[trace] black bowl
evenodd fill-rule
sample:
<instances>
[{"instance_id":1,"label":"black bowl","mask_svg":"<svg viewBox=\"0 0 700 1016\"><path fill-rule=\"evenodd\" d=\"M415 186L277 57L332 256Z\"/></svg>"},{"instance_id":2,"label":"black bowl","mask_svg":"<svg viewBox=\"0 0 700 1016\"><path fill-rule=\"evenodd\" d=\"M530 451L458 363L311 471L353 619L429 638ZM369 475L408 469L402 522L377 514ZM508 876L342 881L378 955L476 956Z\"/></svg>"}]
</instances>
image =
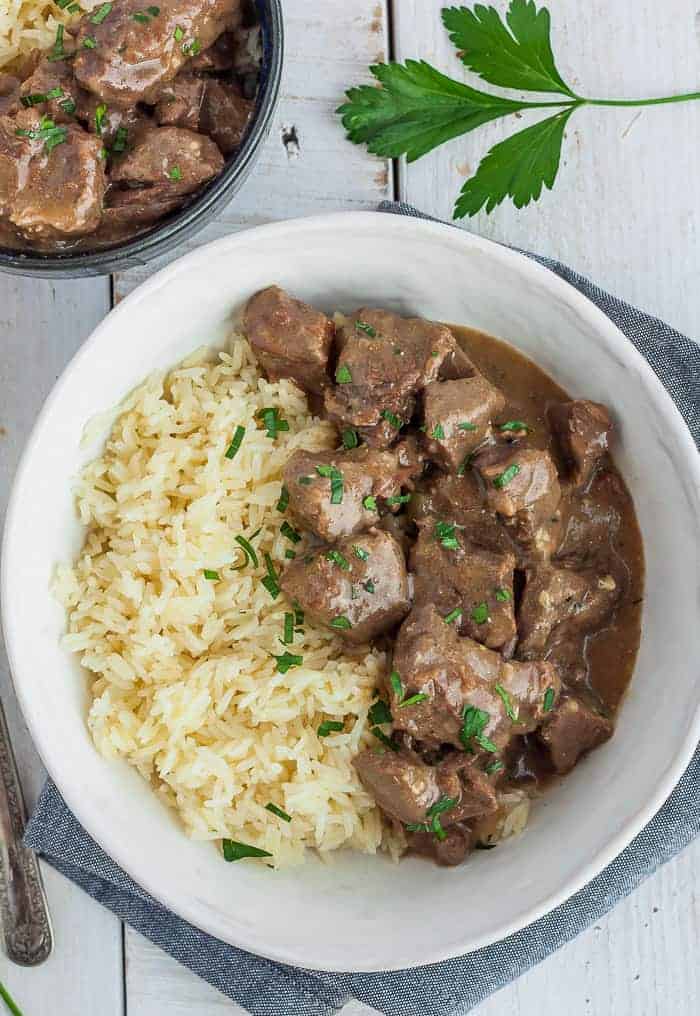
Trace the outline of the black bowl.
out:
<instances>
[{"instance_id":1,"label":"black bowl","mask_svg":"<svg viewBox=\"0 0 700 1016\"><path fill-rule=\"evenodd\" d=\"M247 134L240 149L227 163L221 174L199 193L195 200L153 227L134 238L106 249L93 252L86 250L56 254L31 253L0 247L0 271L20 275L55 278L85 277L104 275L142 265L164 254L203 228L230 200L246 180L254 165L269 131L279 95L284 53L284 35L281 0L255 0L262 31L263 59L255 113Z\"/></svg>"}]
</instances>

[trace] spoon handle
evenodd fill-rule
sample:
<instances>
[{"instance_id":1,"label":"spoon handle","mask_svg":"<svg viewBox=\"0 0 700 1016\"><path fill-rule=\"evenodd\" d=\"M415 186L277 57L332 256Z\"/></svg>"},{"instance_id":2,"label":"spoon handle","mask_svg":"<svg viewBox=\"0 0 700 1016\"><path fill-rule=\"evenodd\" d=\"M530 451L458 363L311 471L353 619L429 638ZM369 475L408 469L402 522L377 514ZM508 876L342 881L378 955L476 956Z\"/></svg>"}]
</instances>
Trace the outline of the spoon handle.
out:
<instances>
[{"instance_id":1,"label":"spoon handle","mask_svg":"<svg viewBox=\"0 0 700 1016\"><path fill-rule=\"evenodd\" d=\"M52 951L53 939L47 903L37 856L21 842L26 824L26 811L4 710L0 701L0 840L0 911L5 950L10 960L24 966L35 966L46 960Z\"/></svg>"}]
</instances>

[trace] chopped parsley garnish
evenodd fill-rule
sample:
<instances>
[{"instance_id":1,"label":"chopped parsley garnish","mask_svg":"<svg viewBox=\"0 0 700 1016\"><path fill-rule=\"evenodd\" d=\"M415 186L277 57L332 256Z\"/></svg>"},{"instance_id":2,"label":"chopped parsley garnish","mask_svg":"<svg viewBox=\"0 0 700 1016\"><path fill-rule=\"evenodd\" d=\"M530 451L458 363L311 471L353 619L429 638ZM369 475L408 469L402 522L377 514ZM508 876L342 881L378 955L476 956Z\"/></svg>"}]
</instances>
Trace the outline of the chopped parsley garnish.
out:
<instances>
[{"instance_id":1,"label":"chopped parsley garnish","mask_svg":"<svg viewBox=\"0 0 700 1016\"><path fill-rule=\"evenodd\" d=\"M288 506L289 502L289 491L287 487L283 483L281 490L280 497L276 507L277 511L281 513L285 512Z\"/></svg>"},{"instance_id":2,"label":"chopped parsley garnish","mask_svg":"<svg viewBox=\"0 0 700 1016\"><path fill-rule=\"evenodd\" d=\"M338 384L347 384L352 383L352 374L348 366L343 364L338 367L335 375L335 379Z\"/></svg>"},{"instance_id":3,"label":"chopped parsley garnish","mask_svg":"<svg viewBox=\"0 0 700 1016\"><path fill-rule=\"evenodd\" d=\"M233 862L245 858L249 858L272 857L272 854L260 848L225 838L222 842L222 846L224 859L228 862Z\"/></svg>"},{"instance_id":4,"label":"chopped parsley garnish","mask_svg":"<svg viewBox=\"0 0 700 1016\"><path fill-rule=\"evenodd\" d=\"M294 601L292 605L293 605L295 614L295 625L299 627L303 626L305 618L304 613L297 601Z\"/></svg>"},{"instance_id":5,"label":"chopped parsley garnish","mask_svg":"<svg viewBox=\"0 0 700 1016\"><path fill-rule=\"evenodd\" d=\"M206 580L213 581L219 581L220 577L219 572L215 570L204 569L204 576Z\"/></svg>"},{"instance_id":6,"label":"chopped parsley garnish","mask_svg":"<svg viewBox=\"0 0 700 1016\"><path fill-rule=\"evenodd\" d=\"M438 422L433 429L432 436L434 439L441 440L445 438L445 432L443 426Z\"/></svg>"},{"instance_id":7,"label":"chopped parsley garnish","mask_svg":"<svg viewBox=\"0 0 700 1016\"><path fill-rule=\"evenodd\" d=\"M59 103L59 105L63 112L69 115L73 115L77 108L75 103L71 97Z\"/></svg>"},{"instance_id":8,"label":"chopped parsley garnish","mask_svg":"<svg viewBox=\"0 0 700 1016\"><path fill-rule=\"evenodd\" d=\"M257 418L262 420L266 433L267 437L274 440L280 432L289 431L289 423L280 417L278 408L267 407L261 410L256 414Z\"/></svg>"},{"instance_id":9,"label":"chopped parsley garnish","mask_svg":"<svg viewBox=\"0 0 700 1016\"><path fill-rule=\"evenodd\" d=\"M281 656L272 656L277 662L277 671L282 674L286 674L291 668L303 665L303 657L300 655L296 655L285 651Z\"/></svg>"},{"instance_id":10,"label":"chopped parsley garnish","mask_svg":"<svg viewBox=\"0 0 700 1016\"><path fill-rule=\"evenodd\" d=\"M489 620L489 608L487 603L484 601L475 606L471 612L471 619L477 624L486 624Z\"/></svg>"},{"instance_id":11,"label":"chopped parsley garnish","mask_svg":"<svg viewBox=\"0 0 700 1016\"><path fill-rule=\"evenodd\" d=\"M431 820L430 829L438 840L444 840L446 836L440 821L440 815L452 809L457 803L457 799L443 796L427 810L426 815Z\"/></svg>"},{"instance_id":12,"label":"chopped parsley garnish","mask_svg":"<svg viewBox=\"0 0 700 1016\"><path fill-rule=\"evenodd\" d=\"M176 26L173 35L175 40L180 43L184 37L184 30L180 26Z\"/></svg>"},{"instance_id":13,"label":"chopped parsley garnish","mask_svg":"<svg viewBox=\"0 0 700 1016\"><path fill-rule=\"evenodd\" d=\"M402 700L399 704L399 708L403 708L417 704L427 700L429 696L424 693L418 693Z\"/></svg>"},{"instance_id":14,"label":"chopped parsley garnish","mask_svg":"<svg viewBox=\"0 0 700 1016\"><path fill-rule=\"evenodd\" d=\"M339 504L343 502L344 487L343 474L337 467L328 465L316 466L317 473L322 477L330 479L331 483L331 504Z\"/></svg>"},{"instance_id":15,"label":"chopped parsley garnish","mask_svg":"<svg viewBox=\"0 0 700 1016\"><path fill-rule=\"evenodd\" d=\"M149 6L147 9L148 13L153 17L157 17L160 13L160 8L157 6Z\"/></svg>"},{"instance_id":16,"label":"chopped parsley garnish","mask_svg":"<svg viewBox=\"0 0 700 1016\"><path fill-rule=\"evenodd\" d=\"M290 549L286 549L284 555L286 560L292 560L296 558L296 552Z\"/></svg>"},{"instance_id":17,"label":"chopped parsley garnish","mask_svg":"<svg viewBox=\"0 0 700 1016\"><path fill-rule=\"evenodd\" d=\"M234 570L241 570L250 561L256 569L259 563L255 550L249 541L241 535L235 537L235 540L243 550L245 555L242 564L234 568Z\"/></svg>"},{"instance_id":18,"label":"chopped parsley garnish","mask_svg":"<svg viewBox=\"0 0 700 1016\"><path fill-rule=\"evenodd\" d=\"M322 722L317 729L317 736L324 738L335 732L340 732L344 731L344 723L339 721L332 721L328 720Z\"/></svg>"},{"instance_id":19,"label":"chopped parsley garnish","mask_svg":"<svg viewBox=\"0 0 700 1016\"><path fill-rule=\"evenodd\" d=\"M501 760L496 760L485 767L484 771L487 775L491 775L504 769L504 764Z\"/></svg>"},{"instance_id":20,"label":"chopped parsley garnish","mask_svg":"<svg viewBox=\"0 0 700 1016\"><path fill-rule=\"evenodd\" d=\"M350 571L350 565L348 561L342 553L336 549L331 549L326 554L326 559L332 562L345 571Z\"/></svg>"},{"instance_id":21,"label":"chopped parsley garnish","mask_svg":"<svg viewBox=\"0 0 700 1016\"><path fill-rule=\"evenodd\" d=\"M371 338L376 338L377 334L376 329L370 324L366 322L359 320L355 320L355 328L363 332Z\"/></svg>"},{"instance_id":22,"label":"chopped parsley garnish","mask_svg":"<svg viewBox=\"0 0 700 1016\"><path fill-rule=\"evenodd\" d=\"M97 48L97 42L95 38L91 36L85 36L82 44L83 48L91 50Z\"/></svg>"},{"instance_id":23,"label":"chopped parsley garnish","mask_svg":"<svg viewBox=\"0 0 700 1016\"><path fill-rule=\"evenodd\" d=\"M500 474L493 479L493 486L497 489L502 489L506 486L517 476L520 471L520 465L513 463Z\"/></svg>"},{"instance_id":24,"label":"chopped parsley garnish","mask_svg":"<svg viewBox=\"0 0 700 1016\"><path fill-rule=\"evenodd\" d=\"M476 735L474 739L480 747L491 753L497 753L499 748L488 738L482 735Z\"/></svg>"},{"instance_id":25,"label":"chopped parsley garnish","mask_svg":"<svg viewBox=\"0 0 700 1016\"><path fill-rule=\"evenodd\" d=\"M367 561L370 555L367 550L357 545L353 545L353 552L357 558L363 561Z\"/></svg>"},{"instance_id":26,"label":"chopped parsley garnish","mask_svg":"<svg viewBox=\"0 0 700 1016\"><path fill-rule=\"evenodd\" d=\"M403 427L403 422L400 417L388 410L383 410L379 415L388 422L394 429L399 430Z\"/></svg>"},{"instance_id":27,"label":"chopped parsley garnish","mask_svg":"<svg viewBox=\"0 0 700 1016\"><path fill-rule=\"evenodd\" d=\"M170 170L168 174L169 178L173 181L181 181L183 175L181 170L179 166L175 166Z\"/></svg>"},{"instance_id":28,"label":"chopped parsley garnish","mask_svg":"<svg viewBox=\"0 0 700 1016\"><path fill-rule=\"evenodd\" d=\"M373 594L376 588L374 583L372 580L368 580L363 583L363 587L368 593Z\"/></svg>"},{"instance_id":29,"label":"chopped parsley garnish","mask_svg":"<svg viewBox=\"0 0 700 1016\"><path fill-rule=\"evenodd\" d=\"M275 805L275 804L271 802L265 805L265 809L279 818L288 823L292 821L291 816L282 809Z\"/></svg>"},{"instance_id":30,"label":"chopped parsley garnish","mask_svg":"<svg viewBox=\"0 0 700 1016\"><path fill-rule=\"evenodd\" d=\"M112 151L118 153L126 151L128 136L128 129L123 126L117 127L117 129L112 146Z\"/></svg>"},{"instance_id":31,"label":"chopped parsley garnish","mask_svg":"<svg viewBox=\"0 0 700 1016\"><path fill-rule=\"evenodd\" d=\"M184 44L182 47L182 51L185 55L193 57L199 54L202 48L201 43L196 37L192 42Z\"/></svg>"},{"instance_id":32,"label":"chopped parsley garnish","mask_svg":"<svg viewBox=\"0 0 700 1016\"><path fill-rule=\"evenodd\" d=\"M510 696L506 689L500 684L496 684L494 689L503 702L504 707L506 714L513 723L518 722L518 710L514 707Z\"/></svg>"},{"instance_id":33,"label":"chopped parsley garnish","mask_svg":"<svg viewBox=\"0 0 700 1016\"><path fill-rule=\"evenodd\" d=\"M99 25L103 23L112 11L113 3L103 3L92 15L89 20L92 24Z\"/></svg>"},{"instance_id":34,"label":"chopped parsley garnish","mask_svg":"<svg viewBox=\"0 0 700 1016\"><path fill-rule=\"evenodd\" d=\"M48 60L53 62L62 60L67 56L64 47L64 26L60 23L57 27L55 41L48 57Z\"/></svg>"},{"instance_id":35,"label":"chopped parsley garnish","mask_svg":"<svg viewBox=\"0 0 700 1016\"><path fill-rule=\"evenodd\" d=\"M506 422L498 427L499 431L504 432L530 432L531 428L524 422L516 420L512 420Z\"/></svg>"},{"instance_id":36,"label":"chopped parsley garnish","mask_svg":"<svg viewBox=\"0 0 700 1016\"><path fill-rule=\"evenodd\" d=\"M553 687L549 687L546 691L544 696L543 705L543 711L547 713L552 710L554 704L555 696L555 691Z\"/></svg>"},{"instance_id":37,"label":"chopped parsley garnish","mask_svg":"<svg viewBox=\"0 0 700 1016\"><path fill-rule=\"evenodd\" d=\"M225 453L225 457L230 460L234 458L241 446L245 433L245 427L241 425L238 425L231 442Z\"/></svg>"},{"instance_id":38,"label":"chopped parsley garnish","mask_svg":"<svg viewBox=\"0 0 700 1016\"><path fill-rule=\"evenodd\" d=\"M510 591L504 587L500 587L495 590L495 597L498 602L508 602L512 599L512 595Z\"/></svg>"},{"instance_id":39,"label":"chopped parsley garnish","mask_svg":"<svg viewBox=\"0 0 700 1016\"><path fill-rule=\"evenodd\" d=\"M273 599L276 599L280 591L278 576L276 572L275 567L270 555L266 552L264 555L267 569L267 575L262 579L262 583Z\"/></svg>"},{"instance_id":40,"label":"chopped parsley garnish","mask_svg":"<svg viewBox=\"0 0 700 1016\"><path fill-rule=\"evenodd\" d=\"M464 476L468 467L470 466L473 459L473 453L469 453L465 458L458 468L457 471L457 476Z\"/></svg>"},{"instance_id":41,"label":"chopped parsley garnish","mask_svg":"<svg viewBox=\"0 0 700 1016\"><path fill-rule=\"evenodd\" d=\"M132 15L133 20L134 20L141 24L149 24L152 18L157 17L160 13L160 8L156 6L148 6L147 12L137 12Z\"/></svg>"},{"instance_id":42,"label":"chopped parsley garnish","mask_svg":"<svg viewBox=\"0 0 700 1016\"><path fill-rule=\"evenodd\" d=\"M95 127L97 135L101 135L103 130L104 120L107 113L107 105L103 103L97 106L95 112Z\"/></svg>"},{"instance_id":43,"label":"chopped parsley garnish","mask_svg":"<svg viewBox=\"0 0 700 1016\"><path fill-rule=\"evenodd\" d=\"M29 130L27 129L16 129L15 134L20 137L26 137L32 140L43 140L45 151L50 152L58 145L66 141L68 132L66 127L58 126L49 118L43 115L38 128Z\"/></svg>"},{"instance_id":44,"label":"chopped parsley garnish","mask_svg":"<svg viewBox=\"0 0 700 1016\"><path fill-rule=\"evenodd\" d=\"M456 525L441 521L435 524L435 537L445 549L452 550L459 549L459 543L455 535Z\"/></svg>"},{"instance_id":45,"label":"chopped parsley garnish","mask_svg":"<svg viewBox=\"0 0 700 1016\"><path fill-rule=\"evenodd\" d=\"M290 612L286 612L284 619L284 632L282 641L284 645L289 645L293 643L294 627L294 614Z\"/></svg>"},{"instance_id":46,"label":"chopped parsley garnish","mask_svg":"<svg viewBox=\"0 0 700 1016\"><path fill-rule=\"evenodd\" d=\"M473 752L473 748L471 743L472 739L481 736L490 718L490 713L472 706L467 705L464 709L463 714L463 724L460 733L460 740L467 751Z\"/></svg>"},{"instance_id":47,"label":"chopped parsley garnish","mask_svg":"<svg viewBox=\"0 0 700 1016\"><path fill-rule=\"evenodd\" d=\"M362 503L364 508L371 511L378 511L376 497L372 496L368 496L364 498Z\"/></svg>"},{"instance_id":48,"label":"chopped parsley garnish","mask_svg":"<svg viewBox=\"0 0 700 1016\"><path fill-rule=\"evenodd\" d=\"M389 676L389 680L394 693L399 701L401 701L404 693L402 684L399 673L396 671L392 671Z\"/></svg>"},{"instance_id":49,"label":"chopped parsley garnish","mask_svg":"<svg viewBox=\"0 0 700 1016\"><path fill-rule=\"evenodd\" d=\"M369 722L374 726L391 723L393 718L388 704L383 699L377 699L370 708L368 714Z\"/></svg>"},{"instance_id":50,"label":"chopped parsley garnish","mask_svg":"<svg viewBox=\"0 0 700 1016\"><path fill-rule=\"evenodd\" d=\"M475 424L468 421L464 421L458 424L458 429L466 432L469 431L475 431L479 428Z\"/></svg>"},{"instance_id":51,"label":"chopped parsley garnish","mask_svg":"<svg viewBox=\"0 0 700 1016\"><path fill-rule=\"evenodd\" d=\"M396 495L386 498L386 505L401 505L406 504L410 502L412 498L412 493L407 493L409 494Z\"/></svg>"},{"instance_id":52,"label":"chopped parsley garnish","mask_svg":"<svg viewBox=\"0 0 700 1016\"><path fill-rule=\"evenodd\" d=\"M445 624L450 624L457 620L461 618L463 611L459 608L455 608L444 618Z\"/></svg>"},{"instance_id":53,"label":"chopped parsley garnish","mask_svg":"<svg viewBox=\"0 0 700 1016\"><path fill-rule=\"evenodd\" d=\"M297 482L301 485L310 485L313 481L313 476L302 476L298 478Z\"/></svg>"},{"instance_id":54,"label":"chopped parsley garnish","mask_svg":"<svg viewBox=\"0 0 700 1016\"><path fill-rule=\"evenodd\" d=\"M352 628L352 624L347 617L341 615L332 619L330 623L331 627L337 630L348 630Z\"/></svg>"},{"instance_id":55,"label":"chopped parsley garnish","mask_svg":"<svg viewBox=\"0 0 700 1016\"><path fill-rule=\"evenodd\" d=\"M359 436L357 431L352 428L348 428L342 431L342 440L344 448L349 450L358 447L359 443Z\"/></svg>"},{"instance_id":56,"label":"chopped parsley garnish","mask_svg":"<svg viewBox=\"0 0 700 1016\"><path fill-rule=\"evenodd\" d=\"M395 752L399 750L393 742L380 728L381 727L375 725L371 729L371 733L388 748Z\"/></svg>"},{"instance_id":57,"label":"chopped parsley garnish","mask_svg":"<svg viewBox=\"0 0 700 1016\"><path fill-rule=\"evenodd\" d=\"M279 531L291 542L295 544L299 543L302 538L300 534L286 521L284 521Z\"/></svg>"},{"instance_id":58,"label":"chopped parsley garnish","mask_svg":"<svg viewBox=\"0 0 700 1016\"><path fill-rule=\"evenodd\" d=\"M28 108L39 105L52 99L59 98L64 94L61 87L57 87L45 93L34 93L22 96L20 101L23 106ZM75 105L72 107L75 109Z\"/></svg>"}]
</instances>

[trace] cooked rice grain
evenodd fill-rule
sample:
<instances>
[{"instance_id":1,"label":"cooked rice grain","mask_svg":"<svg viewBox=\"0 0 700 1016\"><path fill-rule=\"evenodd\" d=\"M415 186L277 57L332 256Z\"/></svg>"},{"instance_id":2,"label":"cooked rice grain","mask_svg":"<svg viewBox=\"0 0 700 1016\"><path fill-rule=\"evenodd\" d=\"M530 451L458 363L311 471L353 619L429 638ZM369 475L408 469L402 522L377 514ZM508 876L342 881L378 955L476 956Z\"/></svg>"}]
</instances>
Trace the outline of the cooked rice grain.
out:
<instances>
[{"instance_id":1,"label":"cooked rice grain","mask_svg":"<svg viewBox=\"0 0 700 1016\"><path fill-rule=\"evenodd\" d=\"M67 9L62 10L53 0L4 0L0 5L0 69L6 68L18 59L27 55L34 49L48 50L53 45L59 23L65 26L79 19L80 13L69 13ZM81 11L91 11L100 4L103 0L80 0Z\"/></svg>"},{"instance_id":2,"label":"cooked rice grain","mask_svg":"<svg viewBox=\"0 0 700 1016\"><path fill-rule=\"evenodd\" d=\"M170 373L152 376L126 400L102 455L85 469L76 486L79 515L89 532L76 564L58 569L54 588L69 613L65 646L76 653L93 676L88 724L100 753L126 758L178 812L189 836L207 841L227 837L271 851L277 866L302 863L308 846L324 853L347 845L372 854L382 845L397 856L404 844L385 828L372 798L362 789L351 761L361 744L377 743L367 729L367 712L386 665L385 654L370 648L348 651L338 638L306 621L303 633L288 647L280 645L288 603L282 593L274 602L262 583L266 550L281 572L289 542L279 533L283 517L277 510L283 466L294 449L321 450L335 446L334 428L311 417L305 399L291 382L268 383L260 374L248 343L237 335L216 362L202 349ZM277 406L290 428L271 441L255 416L267 406ZM243 560L235 536L253 540L260 566L231 569ZM278 674L274 658L287 650L303 656L303 665ZM345 732L319 739L316 728L325 719L345 721ZM224 456L238 424L247 428L243 442L233 461ZM288 824L265 809L270 801L293 816ZM206 580L205 569L219 572L220 581Z\"/></svg>"}]
</instances>

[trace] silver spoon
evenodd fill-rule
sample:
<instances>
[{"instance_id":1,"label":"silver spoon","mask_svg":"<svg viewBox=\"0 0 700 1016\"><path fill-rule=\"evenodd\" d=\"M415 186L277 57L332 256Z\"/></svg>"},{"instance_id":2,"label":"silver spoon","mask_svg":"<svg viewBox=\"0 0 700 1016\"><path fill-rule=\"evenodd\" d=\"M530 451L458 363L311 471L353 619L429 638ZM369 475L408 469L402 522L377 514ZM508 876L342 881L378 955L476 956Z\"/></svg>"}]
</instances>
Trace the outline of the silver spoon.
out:
<instances>
[{"instance_id":1,"label":"silver spoon","mask_svg":"<svg viewBox=\"0 0 700 1016\"><path fill-rule=\"evenodd\" d=\"M53 937L46 898L37 856L22 843L26 820L26 810L4 711L0 701L0 838L0 913L5 950L10 960L23 966L35 966L46 960L52 951Z\"/></svg>"}]
</instances>

